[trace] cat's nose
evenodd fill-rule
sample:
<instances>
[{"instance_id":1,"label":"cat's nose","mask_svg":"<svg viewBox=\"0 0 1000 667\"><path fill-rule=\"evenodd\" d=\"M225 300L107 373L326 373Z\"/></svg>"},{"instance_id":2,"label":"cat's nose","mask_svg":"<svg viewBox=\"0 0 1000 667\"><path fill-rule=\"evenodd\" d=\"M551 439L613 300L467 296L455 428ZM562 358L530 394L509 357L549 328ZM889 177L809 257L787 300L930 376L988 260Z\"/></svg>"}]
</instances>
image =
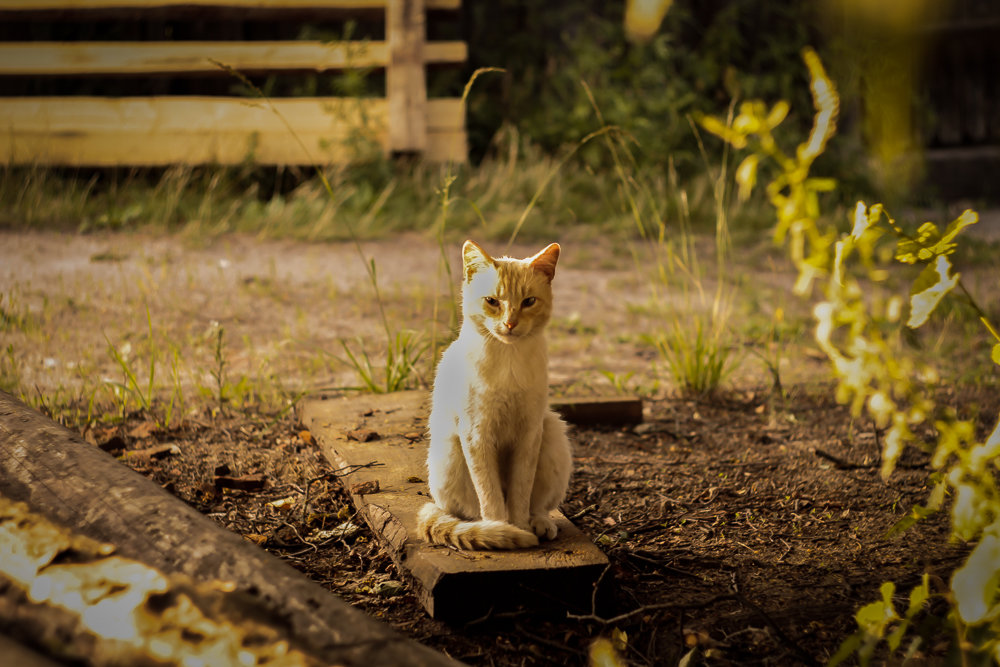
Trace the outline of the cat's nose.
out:
<instances>
[{"instance_id":1,"label":"cat's nose","mask_svg":"<svg viewBox=\"0 0 1000 667\"><path fill-rule=\"evenodd\" d=\"M504 326L510 331L511 331L516 327L517 323L517 321L511 320L507 320L505 321L504 322Z\"/></svg>"}]
</instances>

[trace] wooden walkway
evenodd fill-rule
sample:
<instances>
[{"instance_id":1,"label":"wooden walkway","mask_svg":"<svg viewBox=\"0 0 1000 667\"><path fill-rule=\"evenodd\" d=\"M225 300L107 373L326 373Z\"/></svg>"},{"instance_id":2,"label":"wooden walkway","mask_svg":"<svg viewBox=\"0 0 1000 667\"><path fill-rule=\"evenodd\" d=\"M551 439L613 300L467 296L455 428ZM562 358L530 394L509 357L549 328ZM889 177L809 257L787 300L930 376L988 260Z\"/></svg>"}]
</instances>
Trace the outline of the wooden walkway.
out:
<instances>
[{"instance_id":1,"label":"wooden walkway","mask_svg":"<svg viewBox=\"0 0 1000 667\"><path fill-rule=\"evenodd\" d=\"M356 505L402 573L408 574L422 602L432 617L454 621L466 621L517 608L553 608L563 610L590 611L594 586L608 564L605 555L560 512L554 515L560 529L559 537L536 548L506 552L462 551L426 543L416 536L416 513L430 499L425 477L427 393L415 391L381 395L367 394L343 398L304 401L300 406L303 421L311 430L326 456L337 469L355 470L344 478ZM630 412L616 414L634 414L635 402L613 402L620 405L628 403Z\"/></svg>"}]
</instances>

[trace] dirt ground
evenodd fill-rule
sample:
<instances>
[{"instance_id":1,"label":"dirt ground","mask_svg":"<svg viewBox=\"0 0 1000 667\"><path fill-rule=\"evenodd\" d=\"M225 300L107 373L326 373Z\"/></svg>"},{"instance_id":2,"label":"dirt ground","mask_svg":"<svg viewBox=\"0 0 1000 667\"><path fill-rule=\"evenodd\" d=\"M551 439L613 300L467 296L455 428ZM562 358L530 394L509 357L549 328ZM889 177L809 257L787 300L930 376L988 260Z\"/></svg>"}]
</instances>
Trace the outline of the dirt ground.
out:
<instances>
[{"instance_id":1,"label":"dirt ground","mask_svg":"<svg viewBox=\"0 0 1000 667\"><path fill-rule=\"evenodd\" d=\"M854 627L853 613L876 598L882 581L896 581L901 597L927 571L940 588L966 552L962 545L949 543L944 513L924 521L895 539L885 533L927 494L928 460L910 451L887 482L879 476L880 435L869 421L854 419L834 401L805 329L780 361L787 396L774 393L766 368L747 353L728 390L713 399L685 400L654 384L661 372L639 334L656 322L643 281L627 252L592 241L574 254L571 243L556 281L556 314L552 326L552 382L560 393L609 393L615 390L604 374L632 375L628 388L654 387L644 424L626 429L572 429L576 467L564 511L611 559L592 608L555 616L522 612L454 627L429 619L351 507L346 493L291 410L265 415L191 396L212 393L213 327L226 327L228 378L248 377L291 395L290 387L344 386L353 383L350 368L324 354L349 335L377 342L380 330L364 269L352 247L228 238L201 248L168 237L0 234L0 278L7 320L8 370L42 394L78 401L110 391L95 378L121 376L106 347L128 342L139 373L152 357L184 398L168 426L160 408L151 414L126 404L124 422L87 421L65 411L52 416L79 424L87 438L227 527L284 559L349 602L422 642L472 665L586 664L589 646L595 637L615 637L629 664L673 665L693 651L691 664L816 664L825 662ZM436 246L418 237L370 244L392 320L425 330L428 319L446 323L439 298L447 289ZM789 278L763 255L750 257L760 319L766 322L778 306L793 312L792 296L781 296ZM994 391L940 396L941 401L978 416L982 430L993 427L1000 400ZM946 648L936 640L923 644L920 655L933 662ZM660 296L683 304L677 291ZM927 627L942 610L930 609Z\"/></svg>"}]
</instances>

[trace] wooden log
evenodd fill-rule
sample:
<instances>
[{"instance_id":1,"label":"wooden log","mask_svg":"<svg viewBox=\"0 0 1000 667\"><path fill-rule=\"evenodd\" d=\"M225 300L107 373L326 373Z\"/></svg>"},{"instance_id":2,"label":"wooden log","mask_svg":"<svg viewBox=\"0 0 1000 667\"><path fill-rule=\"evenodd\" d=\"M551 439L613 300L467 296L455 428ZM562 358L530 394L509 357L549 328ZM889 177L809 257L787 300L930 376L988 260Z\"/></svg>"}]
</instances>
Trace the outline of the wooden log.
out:
<instances>
[{"instance_id":1,"label":"wooden log","mask_svg":"<svg viewBox=\"0 0 1000 667\"><path fill-rule=\"evenodd\" d=\"M76 435L34 411L4 392L0 392L0 489L7 498L26 502L32 510L89 538L114 544L118 553L166 572L183 574L200 581L223 580L233 582L237 589L285 620L297 641L327 662L349 665L391 664L408 665L451 665L455 662L404 637L344 603L294 569L214 522Z\"/></svg>"},{"instance_id":2,"label":"wooden log","mask_svg":"<svg viewBox=\"0 0 1000 667\"><path fill-rule=\"evenodd\" d=\"M304 70L317 71L386 66L389 61L387 43L383 41L330 43L313 41L206 42L198 41L180 42L14 42L0 43L0 75L130 74L171 74L201 72L215 72L229 77L217 62L241 72L255 72L285 70ZM465 42L427 42L423 55L427 63L462 63L468 58Z\"/></svg>"},{"instance_id":3,"label":"wooden log","mask_svg":"<svg viewBox=\"0 0 1000 667\"><path fill-rule=\"evenodd\" d=\"M260 164L323 164L361 159L354 145L360 137L372 142L374 150L387 152L387 104L385 99L313 98L274 99L269 102L253 99L178 96L145 98L37 97L0 99L0 162L11 164L50 164L84 166L199 164L239 164L248 160ZM426 111L429 141L425 158L434 161L465 161L464 113L459 99L429 100Z\"/></svg>"},{"instance_id":4,"label":"wooden log","mask_svg":"<svg viewBox=\"0 0 1000 667\"><path fill-rule=\"evenodd\" d=\"M390 153L423 153L428 146L426 78L424 49L426 37L424 0L389 0L386 12L386 34L389 47L389 62L386 72L386 96L388 103L388 146Z\"/></svg>"},{"instance_id":5,"label":"wooden log","mask_svg":"<svg viewBox=\"0 0 1000 667\"><path fill-rule=\"evenodd\" d=\"M6 551L0 563L0 627L46 650L51 657L72 664L84 663L96 666L164 664L282 664L291 667L318 667L325 661L298 646L280 616L220 582L196 582L184 575L168 575L153 567L115 554L113 545L88 539L31 511L25 503L11 501L0 494L0 540ZM22 664L4 655L11 665Z\"/></svg>"},{"instance_id":6,"label":"wooden log","mask_svg":"<svg viewBox=\"0 0 1000 667\"><path fill-rule=\"evenodd\" d=\"M426 609L436 618L454 621L466 621L517 608L532 608L590 610L594 585L608 564L605 555L558 511L553 514L560 531L557 538L536 548L506 552L462 551L428 544L416 536L416 514L429 499L425 466L426 392L413 391L300 402L301 416L329 460L342 471L354 470L344 480L349 488L363 482L378 481L379 493L353 495L354 502L402 573L409 578ZM377 432L380 438L366 442L350 439L346 433L360 429Z\"/></svg>"},{"instance_id":7,"label":"wooden log","mask_svg":"<svg viewBox=\"0 0 1000 667\"><path fill-rule=\"evenodd\" d=\"M6 664L22 667L64 667L47 657L24 645L20 641L8 636L0 633L0 656L4 657Z\"/></svg>"}]
</instances>

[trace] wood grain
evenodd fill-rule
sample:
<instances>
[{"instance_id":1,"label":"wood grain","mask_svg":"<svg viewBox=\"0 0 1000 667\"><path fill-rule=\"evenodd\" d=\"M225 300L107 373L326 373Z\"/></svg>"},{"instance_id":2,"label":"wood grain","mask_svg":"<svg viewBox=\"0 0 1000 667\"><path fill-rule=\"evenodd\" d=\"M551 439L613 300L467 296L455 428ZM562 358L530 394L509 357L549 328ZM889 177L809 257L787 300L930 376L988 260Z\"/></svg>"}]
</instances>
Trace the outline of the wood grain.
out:
<instances>
[{"instance_id":1,"label":"wood grain","mask_svg":"<svg viewBox=\"0 0 1000 667\"><path fill-rule=\"evenodd\" d=\"M386 95L388 103L388 149L395 153L423 153L428 145L426 77L424 52L426 37L424 0L390 0L386 12L386 32L389 48L389 64L386 70Z\"/></svg>"},{"instance_id":2,"label":"wood grain","mask_svg":"<svg viewBox=\"0 0 1000 667\"><path fill-rule=\"evenodd\" d=\"M287 70L323 71L353 68L384 67L389 63L389 47L385 41L357 42L279 41L233 42L187 41L183 42L12 42L0 43L0 74L10 75L131 74L172 74L202 72L217 72L221 75L230 76L216 63L220 63L239 71L255 72ZM467 47L463 41L428 42L424 47L422 56L425 63L461 63L467 59Z\"/></svg>"},{"instance_id":3,"label":"wood grain","mask_svg":"<svg viewBox=\"0 0 1000 667\"><path fill-rule=\"evenodd\" d=\"M73 433L0 391L0 491L9 499L26 502L32 510L89 538L114 544L120 555L140 561L167 573L181 573L201 581L226 580L283 618L296 638L329 663L364 666L376 664L422 665L454 665L450 659L399 635L391 629L357 611L286 564L225 529Z\"/></svg>"},{"instance_id":4,"label":"wood grain","mask_svg":"<svg viewBox=\"0 0 1000 667\"><path fill-rule=\"evenodd\" d=\"M387 152L387 102L382 99L312 98L275 99L269 102L252 99L178 96L141 98L53 97L6 98L0 104L0 162L15 164L56 164L80 166L199 164L239 164L249 160L259 164L323 164L358 159L358 144L372 146L373 150ZM464 110L459 99L437 99L427 102L428 160L465 160Z\"/></svg>"},{"instance_id":5,"label":"wood grain","mask_svg":"<svg viewBox=\"0 0 1000 667\"><path fill-rule=\"evenodd\" d=\"M365 466L347 476L346 486L371 480L379 480L380 493L353 497L355 502L401 571L408 574L422 603L435 618L467 621L492 613L519 607L589 610L593 586L608 563L603 553L559 512L552 514L560 530L559 537L536 548L508 552L462 551L428 544L416 537L416 514L429 499L425 468L427 396L425 392L404 392L307 401L300 404L302 419L316 437L325 455L338 468ZM364 443L349 439L346 432L360 428L374 430L380 438Z\"/></svg>"}]
</instances>

